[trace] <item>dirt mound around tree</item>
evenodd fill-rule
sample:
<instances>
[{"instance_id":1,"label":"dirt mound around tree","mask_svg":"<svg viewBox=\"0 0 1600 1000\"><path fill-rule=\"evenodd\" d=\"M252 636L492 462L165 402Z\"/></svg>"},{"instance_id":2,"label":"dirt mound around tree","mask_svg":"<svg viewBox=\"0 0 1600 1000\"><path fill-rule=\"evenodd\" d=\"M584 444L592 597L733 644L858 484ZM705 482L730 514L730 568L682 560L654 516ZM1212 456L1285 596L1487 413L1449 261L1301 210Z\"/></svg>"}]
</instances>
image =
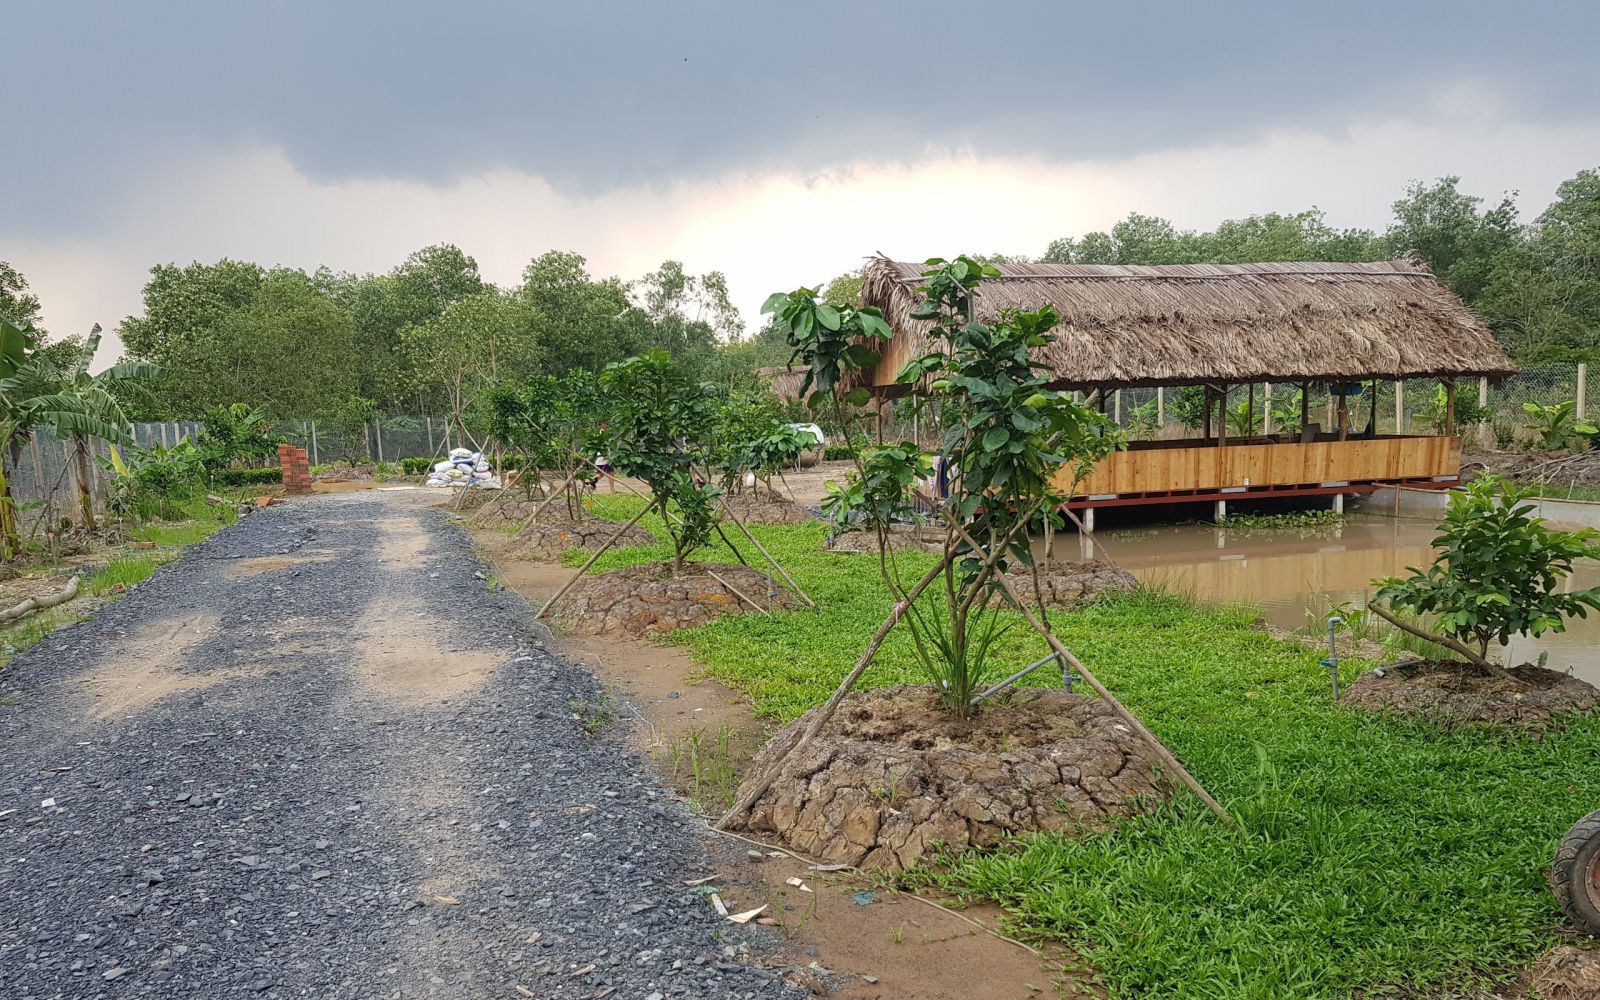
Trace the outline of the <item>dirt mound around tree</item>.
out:
<instances>
[{"instance_id":1,"label":"dirt mound around tree","mask_svg":"<svg viewBox=\"0 0 1600 1000\"><path fill-rule=\"evenodd\" d=\"M572 549L594 550L605 544L623 526L619 522L602 520L579 521L553 521L524 526L507 544L505 552L515 557L557 559L565 552ZM635 524L615 543L620 547L651 545L658 541L652 532Z\"/></svg>"},{"instance_id":2,"label":"dirt mound around tree","mask_svg":"<svg viewBox=\"0 0 1600 1000\"><path fill-rule=\"evenodd\" d=\"M724 495L721 499L722 504L731 510L744 524L762 524L771 525L813 523L818 519L808 510L778 493L765 493L757 494Z\"/></svg>"},{"instance_id":3,"label":"dirt mound around tree","mask_svg":"<svg viewBox=\"0 0 1600 1000\"><path fill-rule=\"evenodd\" d=\"M1600 707L1600 690L1577 677L1529 664L1510 668L1509 673L1521 683L1514 683L1491 675L1467 663L1452 661L1412 661L1374 670L1357 678L1341 696L1341 702L1351 708L1370 713L1393 713L1427 718L1447 726L1475 723L1517 724L1543 730L1556 716L1591 712Z\"/></svg>"},{"instance_id":4,"label":"dirt mound around tree","mask_svg":"<svg viewBox=\"0 0 1600 1000\"><path fill-rule=\"evenodd\" d=\"M1138 581L1129 573L1104 561L1092 561L1065 563L1053 560L1048 571L1040 567L1038 590L1045 604L1071 608L1086 604L1107 592L1130 591L1138 587ZM1031 603L1035 598L1032 569L1014 564L1008 571L1007 580L1020 598Z\"/></svg>"},{"instance_id":5,"label":"dirt mound around tree","mask_svg":"<svg viewBox=\"0 0 1600 1000\"><path fill-rule=\"evenodd\" d=\"M942 555L945 542L945 533L943 529L930 525L893 525L890 530L889 541L892 549L898 551L922 551ZM878 539L875 532L867 530L853 530L838 534L827 541L824 546L828 551L848 553L865 553L876 554L878 550Z\"/></svg>"},{"instance_id":6,"label":"dirt mound around tree","mask_svg":"<svg viewBox=\"0 0 1600 1000\"><path fill-rule=\"evenodd\" d=\"M609 571L583 580L555 610L556 616L569 631L580 634L621 634L640 636L702 625L727 614L758 613L710 574L714 574L766 609L791 607L797 601L779 585L775 598L768 595L766 575L744 566L690 563L683 573L674 577L670 563L651 563Z\"/></svg>"},{"instance_id":7,"label":"dirt mound around tree","mask_svg":"<svg viewBox=\"0 0 1600 1000\"><path fill-rule=\"evenodd\" d=\"M811 712L788 724L755 757L744 785L771 777L773 783L744 819L741 829L829 862L897 870L917 864L937 843L953 849L996 846L1007 836L1043 830L1074 834L1106 828L1121 819L1152 810L1171 796L1172 786L1159 775L1158 759L1103 700L1059 690L1022 689L1007 703L986 706L974 720L960 721L939 705L930 687L910 686L850 694L803 755L781 759L811 719Z\"/></svg>"}]
</instances>

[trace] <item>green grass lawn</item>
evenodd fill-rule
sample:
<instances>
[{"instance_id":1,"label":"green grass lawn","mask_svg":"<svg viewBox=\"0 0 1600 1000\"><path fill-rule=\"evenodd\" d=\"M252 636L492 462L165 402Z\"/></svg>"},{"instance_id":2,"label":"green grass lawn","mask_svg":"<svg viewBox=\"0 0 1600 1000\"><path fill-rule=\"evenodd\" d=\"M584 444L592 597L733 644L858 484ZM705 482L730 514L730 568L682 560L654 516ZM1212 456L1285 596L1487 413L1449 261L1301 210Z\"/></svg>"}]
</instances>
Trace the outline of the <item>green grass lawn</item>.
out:
<instances>
[{"instance_id":1,"label":"green grass lawn","mask_svg":"<svg viewBox=\"0 0 1600 1000\"><path fill-rule=\"evenodd\" d=\"M1600 501L1600 486L1590 485L1534 484L1518 484L1525 486L1531 486L1536 489L1540 497L1555 499L1567 499L1585 501Z\"/></svg>"},{"instance_id":2,"label":"green grass lawn","mask_svg":"<svg viewBox=\"0 0 1600 1000\"><path fill-rule=\"evenodd\" d=\"M1550 946L1561 917L1542 875L1558 838L1573 821L1600 805L1600 719L1580 719L1540 740L1485 730L1450 733L1421 723L1361 716L1334 707L1318 654L1252 629L1253 609L1203 607L1174 596L1141 591L1052 618L1064 640L1173 750L1243 825L1229 830L1188 795L1152 816L1079 841L1036 835L999 852L967 855L912 877L972 898L997 900L1026 932L1067 941L1093 962L1113 996L1280 1000L1363 996L1392 986L1427 992L1508 979L1520 963ZM889 608L872 556L824 554L820 526L755 527L755 532L821 606L816 610L732 617L670 637L691 649L709 674L751 695L760 713L785 720L822 701L849 667ZM905 636L896 634L862 683L871 686L922 681ZM1044 644L1016 630L1005 639L1005 663L1021 665L1040 655ZM665 544L608 553L599 570L671 555ZM605 516L627 518L640 501L620 496L600 500ZM900 561L906 575L921 573L933 557L907 554ZM701 557L732 560L721 544ZM1366 665L1351 663L1346 680Z\"/></svg>"}]
</instances>

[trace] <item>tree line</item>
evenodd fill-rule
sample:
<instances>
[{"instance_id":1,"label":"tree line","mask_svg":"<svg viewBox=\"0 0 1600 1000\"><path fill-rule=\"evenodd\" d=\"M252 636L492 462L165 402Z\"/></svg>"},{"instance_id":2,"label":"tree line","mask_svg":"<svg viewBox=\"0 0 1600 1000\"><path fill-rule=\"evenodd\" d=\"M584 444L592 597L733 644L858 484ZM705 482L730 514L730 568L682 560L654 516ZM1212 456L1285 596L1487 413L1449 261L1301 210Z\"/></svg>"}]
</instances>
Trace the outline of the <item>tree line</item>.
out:
<instances>
[{"instance_id":1,"label":"tree line","mask_svg":"<svg viewBox=\"0 0 1600 1000\"><path fill-rule=\"evenodd\" d=\"M444 244L419 249L388 273L358 275L321 268L309 272L242 261L155 265L143 290L143 309L118 327L127 357L160 365L167 373L135 407L142 418L192 417L208 407L248 400L278 419L325 418L356 422L382 411L463 415L488 385L580 370L598 373L610 363L660 347L697 378L746 384L759 367L788 362L790 349L771 322L748 338L721 273L690 274L675 260L636 280L593 276L583 256L555 249L531 260L517 285L505 289L483 279L475 260L456 246ZM1181 230L1166 219L1134 213L1108 230L1054 240L1035 259L1046 262L1143 264L1291 260L1383 260L1414 253L1490 323L1509 352L1522 364L1600 360L1600 172L1585 169L1558 186L1553 203L1530 222L1521 218L1511 193L1493 202L1461 190L1457 176L1412 183L1392 205L1392 220L1385 230L1334 228L1319 209L1225 220L1210 231ZM16 267L0 261L0 319L37 326L41 305ZM860 274L846 273L825 284L822 299L836 306L858 302ZM83 340L62 336L41 348L63 369L71 367ZM1023 256L993 254L984 261L1029 260Z\"/></svg>"}]
</instances>

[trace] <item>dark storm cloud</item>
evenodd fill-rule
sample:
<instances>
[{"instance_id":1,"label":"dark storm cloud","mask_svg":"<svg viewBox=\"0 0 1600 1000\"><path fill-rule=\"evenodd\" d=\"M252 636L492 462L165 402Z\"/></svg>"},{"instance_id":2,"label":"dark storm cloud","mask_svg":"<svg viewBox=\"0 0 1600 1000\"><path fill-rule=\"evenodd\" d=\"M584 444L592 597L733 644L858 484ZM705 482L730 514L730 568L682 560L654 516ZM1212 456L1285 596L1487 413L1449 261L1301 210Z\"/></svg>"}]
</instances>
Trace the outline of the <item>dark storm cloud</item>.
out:
<instances>
[{"instance_id":1,"label":"dark storm cloud","mask_svg":"<svg viewBox=\"0 0 1600 1000\"><path fill-rule=\"evenodd\" d=\"M1476 82L1522 118L1564 119L1597 113L1593 54L1600 4L1238 2L1234 3L767 3L688 0L617 3L196 2L86 3L7 0L0 27L7 53L6 154L0 158L0 226L19 232L92 226L149 176L189 157L257 144L281 147L300 170L320 179L388 177L440 182L498 167L534 173L575 194L746 170L812 171L855 159L912 160L931 147L1063 159L1100 158L1249 136L1274 127L1337 128L1352 117L1417 113L1431 94L1460 81Z\"/></svg>"}]
</instances>

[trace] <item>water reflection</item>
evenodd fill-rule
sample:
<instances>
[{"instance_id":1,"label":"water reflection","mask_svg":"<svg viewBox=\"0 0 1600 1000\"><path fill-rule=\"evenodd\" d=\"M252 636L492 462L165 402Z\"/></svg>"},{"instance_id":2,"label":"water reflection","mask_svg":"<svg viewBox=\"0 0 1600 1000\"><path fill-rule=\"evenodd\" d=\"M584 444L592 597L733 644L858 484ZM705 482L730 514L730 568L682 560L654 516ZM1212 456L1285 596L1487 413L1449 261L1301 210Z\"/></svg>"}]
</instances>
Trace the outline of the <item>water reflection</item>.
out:
<instances>
[{"instance_id":1,"label":"water reflection","mask_svg":"<svg viewBox=\"0 0 1600 1000\"><path fill-rule=\"evenodd\" d=\"M1103 530L1098 537L1115 559L1143 582L1205 600L1243 600L1259 605L1266 620L1283 628L1303 628L1309 615L1321 617L1340 603L1363 604L1371 596L1373 578L1406 574L1409 568L1433 562L1434 521L1355 513L1341 525L1293 530L1232 530L1208 524L1157 525ZM1536 642L1521 636L1506 651L1512 662L1530 661L1546 650L1550 668L1572 670L1592 683L1600 683L1600 615L1570 622L1567 633L1547 634ZM1571 590L1600 585L1600 563L1586 562L1566 583ZM1055 539L1055 558L1071 559L1080 557L1079 538L1068 533ZM1036 554L1043 555L1043 541L1035 540Z\"/></svg>"}]
</instances>

